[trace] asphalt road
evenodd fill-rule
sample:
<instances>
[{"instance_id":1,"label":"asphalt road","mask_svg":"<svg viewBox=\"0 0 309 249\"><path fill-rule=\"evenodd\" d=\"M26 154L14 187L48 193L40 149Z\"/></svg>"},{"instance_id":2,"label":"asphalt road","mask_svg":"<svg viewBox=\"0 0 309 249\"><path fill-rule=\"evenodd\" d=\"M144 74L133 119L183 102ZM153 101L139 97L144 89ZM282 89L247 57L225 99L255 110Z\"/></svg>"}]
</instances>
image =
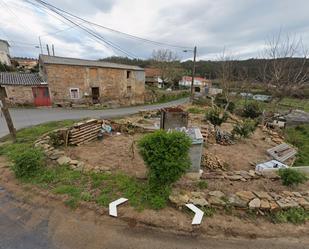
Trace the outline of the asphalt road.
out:
<instances>
[{"instance_id":1,"label":"asphalt road","mask_svg":"<svg viewBox=\"0 0 309 249\"><path fill-rule=\"evenodd\" d=\"M21 108L19 109L15 108L10 110L11 115L16 129L19 129L34 125L51 121L56 121L68 119L96 118L108 118L119 117L137 113L141 110L153 110L165 107L177 105L182 104L188 101L188 98L186 98L166 103L151 105L121 108L101 110L87 110L67 109L53 108L35 109ZM9 132L3 115L1 115L0 120L0 137L6 136Z\"/></svg>"},{"instance_id":2,"label":"asphalt road","mask_svg":"<svg viewBox=\"0 0 309 249\"><path fill-rule=\"evenodd\" d=\"M75 211L65 208L63 204L54 206L48 202L48 207L42 205L38 203L32 205L26 204L16 199L10 194L0 187L0 249L105 249L141 249L145 248L150 249L197 249L201 248L206 249L300 249L307 249L309 241L307 240L295 238L267 239L246 239L224 238L220 237L216 238L210 238L196 237L188 235L181 235L149 229L144 227L135 226L115 218L111 218L105 215L102 216L84 211Z\"/></svg>"}]
</instances>

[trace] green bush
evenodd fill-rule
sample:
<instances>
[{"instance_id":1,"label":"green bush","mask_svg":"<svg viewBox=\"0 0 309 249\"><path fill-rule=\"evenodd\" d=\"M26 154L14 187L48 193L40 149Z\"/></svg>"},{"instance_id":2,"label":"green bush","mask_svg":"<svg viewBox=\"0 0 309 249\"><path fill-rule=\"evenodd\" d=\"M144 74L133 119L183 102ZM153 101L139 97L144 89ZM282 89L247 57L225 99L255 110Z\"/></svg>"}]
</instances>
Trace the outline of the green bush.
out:
<instances>
[{"instance_id":1,"label":"green bush","mask_svg":"<svg viewBox=\"0 0 309 249\"><path fill-rule=\"evenodd\" d=\"M239 136L245 138L249 137L255 130L257 125L257 124L254 120L248 119L246 119L242 122L238 122L233 128L232 132L233 136Z\"/></svg>"},{"instance_id":2,"label":"green bush","mask_svg":"<svg viewBox=\"0 0 309 249\"><path fill-rule=\"evenodd\" d=\"M274 213L271 217L273 222L276 223L287 223L300 224L304 223L309 220L309 211L307 211L302 208L292 208L290 209L281 211Z\"/></svg>"},{"instance_id":3,"label":"green bush","mask_svg":"<svg viewBox=\"0 0 309 249\"><path fill-rule=\"evenodd\" d=\"M40 150L31 148L24 151L20 153L15 155L13 160L14 160L13 170L17 178L30 177L36 175L38 171L39 171L43 164L43 155L41 151Z\"/></svg>"},{"instance_id":4,"label":"green bush","mask_svg":"<svg viewBox=\"0 0 309 249\"><path fill-rule=\"evenodd\" d=\"M170 190L170 185L178 180L186 171L190 167L189 150L191 144L191 140L185 133L176 131L168 132L161 130L154 133L146 135L139 141L138 145L142 156L148 168L148 176L149 190L151 194L148 195L150 202L155 206L161 207L167 200Z\"/></svg>"},{"instance_id":5,"label":"green bush","mask_svg":"<svg viewBox=\"0 0 309 249\"><path fill-rule=\"evenodd\" d=\"M245 105L243 109L243 116L247 118L251 118L254 119L258 117L262 114L261 108L258 102L250 102L246 104Z\"/></svg>"},{"instance_id":6,"label":"green bush","mask_svg":"<svg viewBox=\"0 0 309 249\"><path fill-rule=\"evenodd\" d=\"M229 115L225 112L222 112L220 108L215 108L217 107L210 109L206 114L205 116L206 120L210 121L214 126L219 126L227 120L228 116Z\"/></svg>"},{"instance_id":7,"label":"green bush","mask_svg":"<svg viewBox=\"0 0 309 249\"><path fill-rule=\"evenodd\" d=\"M307 181L308 179L308 177L303 173L291 168L286 168L288 169L279 169L279 174L281 178L282 184L288 186L301 184Z\"/></svg>"},{"instance_id":8,"label":"green bush","mask_svg":"<svg viewBox=\"0 0 309 249\"><path fill-rule=\"evenodd\" d=\"M215 104L219 107L224 109L226 107L227 103L227 101L225 97L221 94L220 94L216 96L215 100ZM227 110L228 111L232 113L234 112L236 106L234 102L229 102L229 104Z\"/></svg>"},{"instance_id":9,"label":"green bush","mask_svg":"<svg viewBox=\"0 0 309 249\"><path fill-rule=\"evenodd\" d=\"M205 110L200 108L195 107L191 107L186 110L190 113L195 114L200 114L205 113Z\"/></svg>"}]
</instances>

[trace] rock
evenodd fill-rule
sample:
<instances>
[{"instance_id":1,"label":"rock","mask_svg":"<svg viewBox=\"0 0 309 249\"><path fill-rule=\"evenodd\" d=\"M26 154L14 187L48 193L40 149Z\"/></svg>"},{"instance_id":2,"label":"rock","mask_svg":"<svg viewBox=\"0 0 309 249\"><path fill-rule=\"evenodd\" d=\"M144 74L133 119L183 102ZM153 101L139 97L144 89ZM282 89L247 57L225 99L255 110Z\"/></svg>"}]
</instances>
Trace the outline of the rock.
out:
<instances>
[{"instance_id":1,"label":"rock","mask_svg":"<svg viewBox=\"0 0 309 249\"><path fill-rule=\"evenodd\" d=\"M297 200L298 204L304 208L304 209L309 210L309 201L308 201L304 198L300 198L298 199Z\"/></svg>"},{"instance_id":2,"label":"rock","mask_svg":"<svg viewBox=\"0 0 309 249\"><path fill-rule=\"evenodd\" d=\"M103 166L98 166L94 168L97 169L102 172L110 171L111 169L109 167Z\"/></svg>"},{"instance_id":3,"label":"rock","mask_svg":"<svg viewBox=\"0 0 309 249\"><path fill-rule=\"evenodd\" d=\"M202 173L197 172L199 173L193 172L188 172L190 173L186 173L185 176L187 179L194 180L199 180L201 178L202 174Z\"/></svg>"},{"instance_id":4,"label":"rock","mask_svg":"<svg viewBox=\"0 0 309 249\"><path fill-rule=\"evenodd\" d=\"M287 209L297 207L299 206L298 203L291 199L285 198L286 199L281 199L276 201L276 202L282 210L283 209Z\"/></svg>"},{"instance_id":5,"label":"rock","mask_svg":"<svg viewBox=\"0 0 309 249\"><path fill-rule=\"evenodd\" d=\"M209 206L209 204L205 198L196 198L194 197L189 200L192 204L203 207L205 206Z\"/></svg>"},{"instance_id":6,"label":"rock","mask_svg":"<svg viewBox=\"0 0 309 249\"><path fill-rule=\"evenodd\" d=\"M215 196L210 196L212 197L208 198L208 202L212 205L217 206L225 206L226 204L226 202L220 198L219 198Z\"/></svg>"},{"instance_id":7,"label":"rock","mask_svg":"<svg viewBox=\"0 0 309 249\"><path fill-rule=\"evenodd\" d=\"M196 191L194 191L190 193L193 198L204 198L205 197L205 193Z\"/></svg>"},{"instance_id":8,"label":"rock","mask_svg":"<svg viewBox=\"0 0 309 249\"><path fill-rule=\"evenodd\" d=\"M259 191L254 191L254 194L261 199L272 200L272 198L267 192Z\"/></svg>"},{"instance_id":9,"label":"rock","mask_svg":"<svg viewBox=\"0 0 309 249\"><path fill-rule=\"evenodd\" d=\"M246 208L247 206L247 202L242 200L243 199L241 199L236 195L232 194L234 195L231 195L228 199L228 203L233 206L239 208Z\"/></svg>"},{"instance_id":10,"label":"rock","mask_svg":"<svg viewBox=\"0 0 309 249\"><path fill-rule=\"evenodd\" d=\"M71 160L69 157L65 156L62 156L57 159L57 163L60 165L68 164Z\"/></svg>"},{"instance_id":11,"label":"rock","mask_svg":"<svg viewBox=\"0 0 309 249\"><path fill-rule=\"evenodd\" d=\"M283 197L279 195L276 193L272 192L270 193L269 193L271 197L275 200L278 200L282 198Z\"/></svg>"},{"instance_id":12,"label":"rock","mask_svg":"<svg viewBox=\"0 0 309 249\"><path fill-rule=\"evenodd\" d=\"M274 201L270 201L269 203L270 207L270 210L273 211L278 210L279 209L279 205Z\"/></svg>"},{"instance_id":13,"label":"rock","mask_svg":"<svg viewBox=\"0 0 309 249\"><path fill-rule=\"evenodd\" d=\"M41 147L45 150L50 148L50 145L48 144L41 144Z\"/></svg>"},{"instance_id":14,"label":"rock","mask_svg":"<svg viewBox=\"0 0 309 249\"><path fill-rule=\"evenodd\" d=\"M282 195L288 197L293 197L294 195L292 192L288 191L282 191Z\"/></svg>"},{"instance_id":15,"label":"rock","mask_svg":"<svg viewBox=\"0 0 309 249\"><path fill-rule=\"evenodd\" d=\"M77 160L70 160L69 164L72 165L76 165L80 162Z\"/></svg>"},{"instance_id":16,"label":"rock","mask_svg":"<svg viewBox=\"0 0 309 249\"><path fill-rule=\"evenodd\" d=\"M303 196L298 192L292 192L294 196L301 198Z\"/></svg>"},{"instance_id":17,"label":"rock","mask_svg":"<svg viewBox=\"0 0 309 249\"><path fill-rule=\"evenodd\" d=\"M186 194L182 194L178 192L173 192L169 197L169 201L177 206L181 206L189 202L189 198L190 199L188 195Z\"/></svg>"},{"instance_id":18,"label":"rock","mask_svg":"<svg viewBox=\"0 0 309 249\"><path fill-rule=\"evenodd\" d=\"M225 194L223 192L219 191L211 191L207 194L209 194L209 196L214 196L220 198L226 197L225 196Z\"/></svg>"},{"instance_id":19,"label":"rock","mask_svg":"<svg viewBox=\"0 0 309 249\"><path fill-rule=\"evenodd\" d=\"M262 174L265 178L270 179L276 180L281 178L280 177L277 172L278 171L270 171L264 170L263 172L262 170Z\"/></svg>"},{"instance_id":20,"label":"rock","mask_svg":"<svg viewBox=\"0 0 309 249\"><path fill-rule=\"evenodd\" d=\"M233 175L231 176L227 176L227 180L228 179L232 181L239 181L244 178L240 175Z\"/></svg>"},{"instance_id":21,"label":"rock","mask_svg":"<svg viewBox=\"0 0 309 249\"><path fill-rule=\"evenodd\" d=\"M266 199L261 199L260 208L263 210L267 210L271 209L271 207L269 201Z\"/></svg>"},{"instance_id":22,"label":"rock","mask_svg":"<svg viewBox=\"0 0 309 249\"><path fill-rule=\"evenodd\" d=\"M236 195L242 199L243 200L248 202L256 197L251 191L238 191L240 192L236 192Z\"/></svg>"},{"instance_id":23,"label":"rock","mask_svg":"<svg viewBox=\"0 0 309 249\"><path fill-rule=\"evenodd\" d=\"M258 198L254 198L254 199L250 201L248 205L250 209L259 209L261 205L261 200Z\"/></svg>"},{"instance_id":24,"label":"rock","mask_svg":"<svg viewBox=\"0 0 309 249\"><path fill-rule=\"evenodd\" d=\"M254 178L258 176L256 175L254 170L249 170L248 175Z\"/></svg>"}]
</instances>

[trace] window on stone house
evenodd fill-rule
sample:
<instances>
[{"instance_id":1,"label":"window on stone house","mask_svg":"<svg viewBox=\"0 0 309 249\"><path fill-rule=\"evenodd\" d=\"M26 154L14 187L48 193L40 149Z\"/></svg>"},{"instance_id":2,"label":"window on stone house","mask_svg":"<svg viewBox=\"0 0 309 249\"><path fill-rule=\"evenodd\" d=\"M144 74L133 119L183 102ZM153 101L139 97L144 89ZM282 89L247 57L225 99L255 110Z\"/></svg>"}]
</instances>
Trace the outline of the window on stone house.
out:
<instances>
[{"instance_id":1,"label":"window on stone house","mask_svg":"<svg viewBox=\"0 0 309 249\"><path fill-rule=\"evenodd\" d=\"M127 86L127 94L131 94L132 92L132 87L131 86Z\"/></svg>"},{"instance_id":2,"label":"window on stone house","mask_svg":"<svg viewBox=\"0 0 309 249\"><path fill-rule=\"evenodd\" d=\"M128 80L131 76L131 71L127 71L127 78Z\"/></svg>"},{"instance_id":3,"label":"window on stone house","mask_svg":"<svg viewBox=\"0 0 309 249\"><path fill-rule=\"evenodd\" d=\"M79 88L70 88L70 95L71 99L79 99Z\"/></svg>"}]
</instances>

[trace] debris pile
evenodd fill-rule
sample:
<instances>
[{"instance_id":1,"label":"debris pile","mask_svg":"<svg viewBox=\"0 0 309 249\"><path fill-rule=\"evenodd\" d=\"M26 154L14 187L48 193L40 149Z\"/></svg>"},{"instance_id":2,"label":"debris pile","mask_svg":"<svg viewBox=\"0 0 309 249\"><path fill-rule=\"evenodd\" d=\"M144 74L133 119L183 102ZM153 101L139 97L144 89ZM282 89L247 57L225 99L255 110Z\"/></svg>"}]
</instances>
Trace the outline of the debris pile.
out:
<instances>
[{"instance_id":1,"label":"debris pile","mask_svg":"<svg viewBox=\"0 0 309 249\"><path fill-rule=\"evenodd\" d=\"M201 132L204 139L204 143L205 142L212 144L216 143L216 139L214 126L210 124L206 125L202 125L201 128Z\"/></svg>"},{"instance_id":2,"label":"debris pile","mask_svg":"<svg viewBox=\"0 0 309 249\"><path fill-rule=\"evenodd\" d=\"M262 126L262 131L270 136L271 140L277 144L282 144L284 140L284 137L277 132L273 130L266 127L267 126Z\"/></svg>"},{"instance_id":3,"label":"debris pile","mask_svg":"<svg viewBox=\"0 0 309 249\"><path fill-rule=\"evenodd\" d=\"M217 127L216 127L215 131L216 137L216 141L218 144L225 145L231 145L236 143L234 142L232 134L228 132L224 131Z\"/></svg>"},{"instance_id":4,"label":"debris pile","mask_svg":"<svg viewBox=\"0 0 309 249\"><path fill-rule=\"evenodd\" d=\"M225 170L226 168L226 164L216 156L210 153L207 153L207 152L203 154L202 159L202 164L201 162L202 167L204 167L211 170L215 170L220 169Z\"/></svg>"}]
</instances>

